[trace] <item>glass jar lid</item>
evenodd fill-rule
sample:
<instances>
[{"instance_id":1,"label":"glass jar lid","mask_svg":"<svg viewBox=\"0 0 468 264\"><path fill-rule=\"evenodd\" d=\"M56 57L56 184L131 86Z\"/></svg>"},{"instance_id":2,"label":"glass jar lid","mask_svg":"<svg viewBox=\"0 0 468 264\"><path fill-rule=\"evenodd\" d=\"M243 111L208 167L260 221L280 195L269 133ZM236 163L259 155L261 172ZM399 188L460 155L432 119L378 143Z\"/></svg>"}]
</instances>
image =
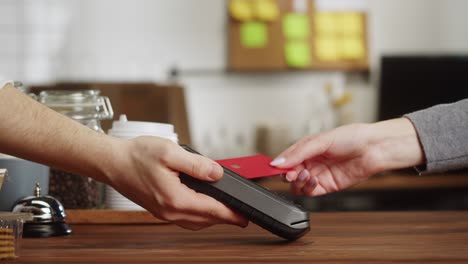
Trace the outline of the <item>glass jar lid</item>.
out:
<instances>
[{"instance_id":1,"label":"glass jar lid","mask_svg":"<svg viewBox=\"0 0 468 264\"><path fill-rule=\"evenodd\" d=\"M99 119L97 120L112 119L113 115L113 110L108 97L100 96L100 90L52 90L50 91L43 91L39 94L38 101L56 111L76 120Z\"/></svg>"}]
</instances>

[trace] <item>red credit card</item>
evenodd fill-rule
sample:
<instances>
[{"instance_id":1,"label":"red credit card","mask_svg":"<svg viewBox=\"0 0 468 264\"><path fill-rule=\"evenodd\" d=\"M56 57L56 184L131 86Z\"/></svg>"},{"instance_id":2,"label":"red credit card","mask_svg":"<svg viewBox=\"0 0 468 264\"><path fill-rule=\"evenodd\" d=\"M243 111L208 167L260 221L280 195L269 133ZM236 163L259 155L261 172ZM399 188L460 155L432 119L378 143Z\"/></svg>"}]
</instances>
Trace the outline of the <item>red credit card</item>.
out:
<instances>
[{"instance_id":1,"label":"red credit card","mask_svg":"<svg viewBox=\"0 0 468 264\"><path fill-rule=\"evenodd\" d=\"M270 165L272 158L261 154L257 155L243 157L235 158L220 160L216 160L219 164L227 168L245 178L251 179L265 177L281 175L285 174L291 169L281 169L274 167Z\"/></svg>"}]
</instances>

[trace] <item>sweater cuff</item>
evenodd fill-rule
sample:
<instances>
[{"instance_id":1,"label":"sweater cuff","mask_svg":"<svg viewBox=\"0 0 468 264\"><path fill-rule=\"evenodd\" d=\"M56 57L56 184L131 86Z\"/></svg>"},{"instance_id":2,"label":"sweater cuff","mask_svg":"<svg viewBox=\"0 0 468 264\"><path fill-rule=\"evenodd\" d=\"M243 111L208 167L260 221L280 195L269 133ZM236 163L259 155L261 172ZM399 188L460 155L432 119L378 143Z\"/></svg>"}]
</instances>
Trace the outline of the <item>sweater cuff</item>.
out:
<instances>
[{"instance_id":1,"label":"sweater cuff","mask_svg":"<svg viewBox=\"0 0 468 264\"><path fill-rule=\"evenodd\" d=\"M468 133L467 121L468 119L468 100L463 100L456 103L439 105L423 110L411 113L404 116L412 122L415 128L425 156L426 162L426 166L417 167L419 173L434 172L440 172L459 169L467 167L468 163L468 150L466 140Z\"/></svg>"}]
</instances>

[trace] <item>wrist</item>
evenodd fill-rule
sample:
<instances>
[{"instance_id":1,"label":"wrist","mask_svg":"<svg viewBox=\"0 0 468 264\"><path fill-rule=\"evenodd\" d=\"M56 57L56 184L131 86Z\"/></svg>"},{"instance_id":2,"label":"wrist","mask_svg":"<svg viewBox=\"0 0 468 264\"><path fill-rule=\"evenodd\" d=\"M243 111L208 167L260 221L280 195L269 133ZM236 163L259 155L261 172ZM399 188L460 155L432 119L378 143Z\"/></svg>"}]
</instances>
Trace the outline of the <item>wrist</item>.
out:
<instances>
[{"instance_id":1,"label":"wrist","mask_svg":"<svg viewBox=\"0 0 468 264\"><path fill-rule=\"evenodd\" d=\"M100 159L96 159L99 173L96 178L98 180L102 182L107 184L114 185L118 177L122 177L122 172L127 170L126 167L129 159L127 158L130 152L130 141L109 136L105 136L105 147L103 147L103 152Z\"/></svg>"},{"instance_id":2,"label":"wrist","mask_svg":"<svg viewBox=\"0 0 468 264\"><path fill-rule=\"evenodd\" d=\"M376 172L380 172L388 170L405 168L420 165L424 163L424 156L420 142L416 131L412 123L406 118L399 118L375 123L369 126L370 140L369 139L371 154L377 158L372 160L376 163Z\"/></svg>"}]
</instances>

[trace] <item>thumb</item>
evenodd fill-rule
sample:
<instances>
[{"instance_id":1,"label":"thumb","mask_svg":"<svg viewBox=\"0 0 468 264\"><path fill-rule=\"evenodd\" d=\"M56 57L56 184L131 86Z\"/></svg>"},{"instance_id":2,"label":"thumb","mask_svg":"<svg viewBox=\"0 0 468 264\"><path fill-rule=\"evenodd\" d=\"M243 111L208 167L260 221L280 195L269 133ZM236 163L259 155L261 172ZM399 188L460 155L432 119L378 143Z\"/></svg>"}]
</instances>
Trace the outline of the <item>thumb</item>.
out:
<instances>
[{"instance_id":1,"label":"thumb","mask_svg":"<svg viewBox=\"0 0 468 264\"><path fill-rule=\"evenodd\" d=\"M172 152L173 156L168 159L168 166L172 169L185 173L195 178L206 181L216 181L222 178L223 174L223 168L219 164L212 160L206 157L186 151L182 147L178 147L176 151Z\"/></svg>"},{"instance_id":2,"label":"thumb","mask_svg":"<svg viewBox=\"0 0 468 264\"><path fill-rule=\"evenodd\" d=\"M320 136L313 135L304 138L297 142L293 145L277 156L270 164L270 165L281 168L290 168L295 167L302 163L306 160L311 159L326 152L330 145L330 141L328 137L324 136Z\"/></svg>"}]
</instances>

